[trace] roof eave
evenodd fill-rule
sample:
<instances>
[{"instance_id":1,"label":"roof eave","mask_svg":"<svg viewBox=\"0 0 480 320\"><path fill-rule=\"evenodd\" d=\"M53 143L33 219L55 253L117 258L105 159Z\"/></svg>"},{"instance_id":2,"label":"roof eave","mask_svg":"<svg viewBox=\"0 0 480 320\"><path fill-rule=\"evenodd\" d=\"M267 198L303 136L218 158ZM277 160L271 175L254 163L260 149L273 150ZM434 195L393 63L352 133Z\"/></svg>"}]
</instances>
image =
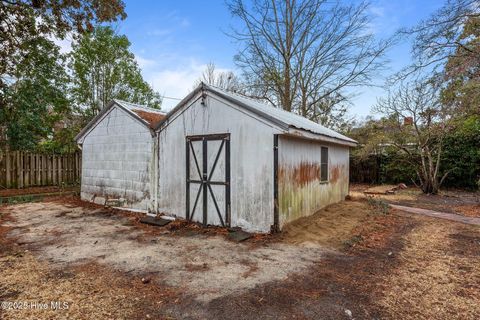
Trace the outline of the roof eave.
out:
<instances>
[{"instance_id":1,"label":"roof eave","mask_svg":"<svg viewBox=\"0 0 480 320\"><path fill-rule=\"evenodd\" d=\"M80 140L84 138L100 119L115 106L119 107L126 112L131 116L142 124L149 130L153 137L155 134L155 130L151 127L149 123L134 112L130 110L124 106L117 100L114 99L108 103L106 107L89 122L74 138L77 144L81 144Z\"/></svg>"},{"instance_id":2,"label":"roof eave","mask_svg":"<svg viewBox=\"0 0 480 320\"><path fill-rule=\"evenodd\" d=\"M78 143L80 142L78 142L91 128L101 117L111 109L113 105L118 104L115 100L113 100L108 103L106 107L97 114L81 131L75 136L74 140Z\"/></svg>"},{"instance_id":3,"label":"roof eave","mask_svg":"<svg viewBox=\"0 0 480 320\"><path fill-rule=\"evenodd\" d=\"M351 147L356 147L358 143L352 139L347 140L322 134L320 134L305 130L294 127L290 127L288 131L285 135L298 138L302 138L312 140L318 140L327 142L340 145Z\"/></svg>"}]
</instances>

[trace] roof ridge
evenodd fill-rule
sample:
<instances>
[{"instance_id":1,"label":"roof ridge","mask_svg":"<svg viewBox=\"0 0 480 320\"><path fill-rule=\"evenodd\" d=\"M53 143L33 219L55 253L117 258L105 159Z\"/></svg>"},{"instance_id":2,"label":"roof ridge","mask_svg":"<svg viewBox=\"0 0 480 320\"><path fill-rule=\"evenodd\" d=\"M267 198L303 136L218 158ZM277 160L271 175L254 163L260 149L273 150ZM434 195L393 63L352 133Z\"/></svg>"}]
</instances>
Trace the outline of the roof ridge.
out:
<instances>
[{"instance_id":1,"label":"roof ridge","mask_svg":"<svg viewBox=\"0 0 480 320\"><path fill-rule=\"evenodd\" d=\"M290 127L294 127L298 129L309 131L313 133L328 136L333 138L355 143L356 141L336 131L296 113L265 103L258 99L254 99L240 94L213 86L205 84L208 89L210 87L213 92L217 92L217 94L222 94L230 97L230 98L242 103L248 105L252 108L257 109L257 111L269 117L277 119ZM272 110L266 110L270 108Z\"/></svg>"},{"instance_id":2,"label":"roof ridge","mask_svg":"<svg viewBox=\"0 0 480 320\"><path fill-rule=\"evenodd\" d=\"M266 106L272 107L278 109L282 109L272 105L267 101L264 101L267 99L262 100L261 98L257 98L242 94L238 93L239 92L229 90L213 85L207 84L207 86L211 87L218 90L223 91L227 93L236 95L242 98L248 99L258 103L264 104Z\"/></svg>"},{"instance_id":3,"label":"roof ridge","mask_svg":"<svg viewBox=\"0 0 480 320\"><path fill-rule=\"evenodd\" d=\"M143 109L146 111L154 112L156 113L167 114L163 110L149 107L145 105L133 103L126 101L118 99L112 99L116 102L125 106L133 108Z\"/></svg>"}]
</instances>

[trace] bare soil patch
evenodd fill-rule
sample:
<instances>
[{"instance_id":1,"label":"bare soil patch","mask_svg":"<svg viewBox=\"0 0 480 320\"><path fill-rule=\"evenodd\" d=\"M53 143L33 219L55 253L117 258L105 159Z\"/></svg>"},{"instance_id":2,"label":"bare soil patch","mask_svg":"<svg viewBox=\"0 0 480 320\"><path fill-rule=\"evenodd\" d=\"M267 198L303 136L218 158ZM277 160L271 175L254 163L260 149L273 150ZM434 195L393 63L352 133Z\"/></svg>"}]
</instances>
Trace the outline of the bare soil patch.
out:
<instances>
[{"instance_id":1,"label":"bare soil patch","mask_svg":"<svg viewBox=\"0 0 480 320\"><path fill-rule=\"evenodd\" d=\"M339 249L343 249L352 236L352 231L360 225L373 214L372 209L365 201L346 201L341 203L331 205L318 212L311 216L301 218L286 225L283 230L282 238L284 242L306 246L313 246L317 245Z\"/></svg>"},{"instance_id":2,"label":"bare soil patch","mask_svg":"<svg viewBox=\"0 0 480 320\"><path fill-rule=\"evenodd\" d=\"M46 187L31 187L20 189L0 189L0 197L8 197L26 195L30 195L46 193L52 193L72 191L79 191L79 186L68 186L64 187L52 186L48 186Z\"/></svg>"},{"instance_id":3,"label":"bare soil patch","mask_svg":"<svg viewBox=\"0 0 480 320\"><path fill-rule=\"evenodd\" d=\"M37 259L31 252L22 250L15 255L0 257L0 268L1 288L0 300L5 301L36 303L45 303L50 306L45 310L34 308L23 310L0 310L0 318L7 319L144 319L154 314L164 319L170 317L168 311L161 307L165 305L174 304L178 301L179 291L158 283L154 285L142 283L139 279L106 267L91 263L63 270ZM67 309L55 310L51 307L51 302L60 302L63 307L66 302Z\"/></svg>"},{"instance_id":4,"label":"bare soil patch","mask_svg":"<svg viewBox=\"0 0 480 320\"><path fill-rule=\"evenodd\" d=\"M223 236L207 234L200 232L181 233L177 232L171 233L166 229L153 236L144 233L143 229L135 228L131 220L100 208L93 209L51 202L44 202L9 206L9 214L13 221L7 221L2 225L13 228L7 235L37 253L39 258L48 262L53 266L63 269L90 261L141 277L145 275L162 278L167 285L180 288L188 288L193 300L208 301L217 297L250 288L262 283L285 279L291 274L304 271L313 263L321 259L326 250L322 248L300 248L289 244L275 243L255 247L226 241ZM252 264L256 265L256 271L250 270Z\"/></svg>"}]
</instances>

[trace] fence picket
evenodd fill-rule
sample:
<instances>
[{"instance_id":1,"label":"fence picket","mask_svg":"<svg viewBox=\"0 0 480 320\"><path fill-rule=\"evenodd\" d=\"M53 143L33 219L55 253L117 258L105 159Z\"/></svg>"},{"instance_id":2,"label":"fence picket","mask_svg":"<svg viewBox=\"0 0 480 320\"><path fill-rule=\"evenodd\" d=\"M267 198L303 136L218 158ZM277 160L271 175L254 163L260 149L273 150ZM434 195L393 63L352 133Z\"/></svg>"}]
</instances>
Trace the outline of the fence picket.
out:
<instances>
[{"instance_id":1,"label":"fence picket","mask_svg":"<svg viewBox=\"0 0 480 320\"><path fill-rule=\"evenodd\" d=\"M0 186L8 188L23 188L33 186L48 186L66 184L78 184L81 176L81 154L78 152L70 154L58 155L40 154L18 151L4 151L0 150Z\"/></svg>"},{"instance_id":2,"label":"fence picket","mask_svg":"<svg viewBox=\"0 0 480 320\"><path fill-rule=\"evenodd\" d=\"M11 164L10 162L11 158L9 153L8 153L6 154L5 155L5 186L6 188L10 188L11 186L11 171L10 173L11 168Z\"/></svg>"}]
</instances>

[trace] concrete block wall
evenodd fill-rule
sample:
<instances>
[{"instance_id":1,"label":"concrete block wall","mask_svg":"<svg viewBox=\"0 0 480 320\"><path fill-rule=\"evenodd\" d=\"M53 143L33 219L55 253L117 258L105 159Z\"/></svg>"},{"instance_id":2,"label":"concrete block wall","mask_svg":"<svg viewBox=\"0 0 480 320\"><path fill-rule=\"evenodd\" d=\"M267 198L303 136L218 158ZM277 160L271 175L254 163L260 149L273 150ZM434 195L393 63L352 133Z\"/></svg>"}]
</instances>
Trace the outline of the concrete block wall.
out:
<instances>
[{"instance_id":1,"label":"concrete block wall","mask_svg":"<svg viewBox=\"0 0 480 320\"><path fill-rule=\"evenodd\" d=\"M149 129L125 111L119 108L113 108L85 137L82 148L82 176L81 195L84 200L100 203L110 199L120 199L124 207L142 210L151 210L151 181L150 177L152 169L153 139Z\"/></svg>"}]
</instances>

